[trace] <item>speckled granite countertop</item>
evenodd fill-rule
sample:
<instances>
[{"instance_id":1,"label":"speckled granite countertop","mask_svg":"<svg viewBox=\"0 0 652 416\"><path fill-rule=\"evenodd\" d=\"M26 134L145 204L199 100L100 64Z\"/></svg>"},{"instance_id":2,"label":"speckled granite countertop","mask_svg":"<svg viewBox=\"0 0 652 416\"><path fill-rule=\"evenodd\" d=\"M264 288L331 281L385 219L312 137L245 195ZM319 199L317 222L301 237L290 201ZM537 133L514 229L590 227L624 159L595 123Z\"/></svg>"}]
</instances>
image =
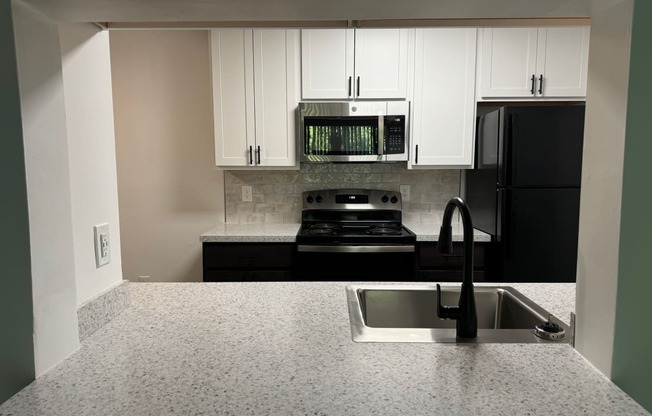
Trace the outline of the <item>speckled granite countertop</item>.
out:
<instances>
[{"instance_id":1,"label":"speckled granite countertop","mask_svg":"<svg viewBox=\"0 0 652 416\"><path fill-rule=\"evenodd\" d=\"M439 234L441 224L429 223L414 223L406 222L403 224L417 235L417 241L437 241ZM463 229L462 225L458 223L454 223L452 228L454 241L463 241ZM491 237L490 235L478 230L474 229L474 241L478 242L483 241L490 241Z\"/></svg>"},{"instance_id":2,"label":"speckled granite countertop","mask_svg":"<svg viewBox=\"0 0 652 416\"><path fill-rule=\"evenodd\" d=\"M300 227L300 223L288 223L286 224L220 224L208 231L200 235L200 242L295 242L297 233Z\"/></svg>"},{"instance_id":3,"label":"speckled granite countertop","mask_svg":"<svg viewBox=\"0 0 652 416\"><path fill-rule=\"evenodd\" d=\"M0 406L0 415L139 415L449 415L649 415L567 344L486 344L466 345L423 343L354 343L351 338L344 282L267 283L132 283L132 306L83 342L81 349ZM515 288L563 317L573 309L574 284L513 284Z\"/></svg>"},{"instance_id":4,"label":"speckled granite countertop","mask_svg":"<svg viewBox=\"0 0 652 416\"><path fill-rule=\"evenodd\" d=\"M297 233L300 227L300 223L289 223L285 224L220 224L200 235L200 242L295 242ZM403 224L417 235L417 241L437 241L438 237L440 224L410 223ZM463 229L460 224L453 224L453 241L462 241ZM474 241L490 241L490 235L474 229Z\"/></svg>"}]
</instances>

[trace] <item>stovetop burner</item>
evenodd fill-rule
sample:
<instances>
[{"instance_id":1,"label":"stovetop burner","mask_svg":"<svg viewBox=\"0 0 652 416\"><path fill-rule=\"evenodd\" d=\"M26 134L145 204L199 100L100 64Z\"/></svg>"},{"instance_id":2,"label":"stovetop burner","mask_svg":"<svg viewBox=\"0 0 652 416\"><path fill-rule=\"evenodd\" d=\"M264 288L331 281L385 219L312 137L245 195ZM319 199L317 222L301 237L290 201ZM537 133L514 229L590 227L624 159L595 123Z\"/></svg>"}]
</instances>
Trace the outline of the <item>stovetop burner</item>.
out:
<instances>
[{"instance_id":1,"label":"stovetop burner","mask_svg":"<svg viewBox=\"0 0 652 416\"><path fill-rule=\"evenodd\" d=\"M342 232L342 226L337 224L329 223L318 223L307 226L305 232L311 235L336 235Z\"/></svg>"},{"instance_id":2,"label":"stovetop burner","mask_svg":"<svg viewBox=\"0 0 652 416\"><path fill-rule=\"evenodd\" d=\"M369 227L365 232L366 234L373 235L400 235L402 232L402 227L398 224L384 224L380 225L374 225Z\"/></svg>"}]
</instances>

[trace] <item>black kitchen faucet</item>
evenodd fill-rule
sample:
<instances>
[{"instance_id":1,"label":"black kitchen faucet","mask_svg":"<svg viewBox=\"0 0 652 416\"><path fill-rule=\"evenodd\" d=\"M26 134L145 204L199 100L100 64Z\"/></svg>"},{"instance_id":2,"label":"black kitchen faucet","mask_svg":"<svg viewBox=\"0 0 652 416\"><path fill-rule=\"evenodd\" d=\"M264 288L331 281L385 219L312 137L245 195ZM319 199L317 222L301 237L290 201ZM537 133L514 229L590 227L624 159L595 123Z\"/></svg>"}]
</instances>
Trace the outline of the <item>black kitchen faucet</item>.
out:
<instances>
[{"instance_id":1,"label":"black kitchen faucet","mask_svg":"<svg viewBox=\"0 0 652 416\"><path fill-rule=\"evenodd\" d=\"M454 197L446 205L437 245L437 249L440 253L449 254L453 253L452 240L452 228L451 224L453 212L457 206L462 218L464 254L463 259L463 278L458 307L441 306L441 288L437 283L437 314L440 319L456 319L456 329L457 337L464 338L475 338L477 334L477 317L473 284L473 226L470 212L464 200L458 197Z\"/></svg>"}]
</instances>

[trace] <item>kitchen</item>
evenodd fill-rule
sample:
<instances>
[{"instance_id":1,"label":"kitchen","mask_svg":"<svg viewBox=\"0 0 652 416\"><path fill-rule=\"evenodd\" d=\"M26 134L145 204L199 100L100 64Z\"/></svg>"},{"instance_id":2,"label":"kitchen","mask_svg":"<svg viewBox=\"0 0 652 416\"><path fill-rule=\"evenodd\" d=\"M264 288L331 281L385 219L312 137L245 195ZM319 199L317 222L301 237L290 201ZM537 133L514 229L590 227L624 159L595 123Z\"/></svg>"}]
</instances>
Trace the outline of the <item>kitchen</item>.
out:
<instances>
[{"instance_id":1,"label":"kitchen","mask_svg":"<svg viewBox=\"0 0 652 416\"><path fill-rule=\"evenodd\" d=\"M591 97L589 94L589 101ZM596 291L598 288L595 288ZM637 305L639 305L638 302ZM587 317L589 316L587 315L586 315ZM608 127L610 126L605 126ZM591 290L593 289L588 289ZM578 315L580 315L579 313ZM610 58L611 60L611 57Z\"/></svg>"}]
</instances>

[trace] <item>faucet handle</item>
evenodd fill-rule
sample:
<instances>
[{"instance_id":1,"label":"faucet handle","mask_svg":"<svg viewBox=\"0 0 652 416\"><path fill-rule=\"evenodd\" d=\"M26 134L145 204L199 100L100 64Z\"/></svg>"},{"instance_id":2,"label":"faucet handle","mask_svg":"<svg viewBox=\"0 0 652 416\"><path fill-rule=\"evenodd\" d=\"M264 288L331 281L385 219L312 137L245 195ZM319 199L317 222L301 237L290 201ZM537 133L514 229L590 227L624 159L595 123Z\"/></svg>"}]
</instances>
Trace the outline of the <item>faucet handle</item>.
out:
<instances>
[{"instance_id":1,"label":"faucet handle","mask_svg":"<svg viewBox=\"0 0 652 416\"><path fill-rule=\"evenodd\" d=\"M458 320L461 316L461 312L459 307L442 306L441 301L441 289L440 284L437 284L437 316L441 319L451 319Z\"/></svg>"}]
</instances>

